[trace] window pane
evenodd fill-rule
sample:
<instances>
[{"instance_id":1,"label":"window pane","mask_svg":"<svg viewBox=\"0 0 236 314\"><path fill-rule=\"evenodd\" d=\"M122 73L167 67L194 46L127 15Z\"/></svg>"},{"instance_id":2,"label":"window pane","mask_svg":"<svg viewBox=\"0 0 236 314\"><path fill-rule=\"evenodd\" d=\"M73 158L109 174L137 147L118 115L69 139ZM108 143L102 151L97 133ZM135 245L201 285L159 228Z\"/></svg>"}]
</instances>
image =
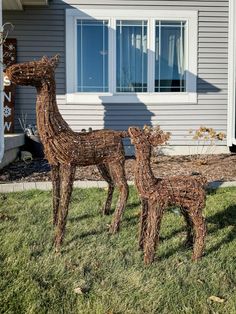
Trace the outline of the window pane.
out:
<instances>
[{"instance_id":1,"label":"window pane","mask_svg":"<svg viewBox=\"0 0 236 314\"><path fill-rule=\"evenodd\" d=\"M116 87L117 92L147 92L147 21L121 21L117 21L116 39L117 59L116 65L117 89Z\"/></svg>"},{"instance_id":2,"label":"window pane","mask_svg":"<svg viewBox=\"0 0 236 314\"><path fill-rule=\"evenodd\" d=\"M77 20L77 65L78 63L77 90L79 92L108 92L108 21L88 20Z\"/></svg>"},{"instance_id":3,"label":"window pane","mask_svg":"<svg viewBox=\"0 0 236 314\"><path fill-rule=\"evenodd\" d=\"M184 22L170 21L163 22L159 21L160 22L156 22L156 40L155 63L155 92L185 92L185 76L184 53L184 36L185 24Z\"/></svg>"}]
</instances>

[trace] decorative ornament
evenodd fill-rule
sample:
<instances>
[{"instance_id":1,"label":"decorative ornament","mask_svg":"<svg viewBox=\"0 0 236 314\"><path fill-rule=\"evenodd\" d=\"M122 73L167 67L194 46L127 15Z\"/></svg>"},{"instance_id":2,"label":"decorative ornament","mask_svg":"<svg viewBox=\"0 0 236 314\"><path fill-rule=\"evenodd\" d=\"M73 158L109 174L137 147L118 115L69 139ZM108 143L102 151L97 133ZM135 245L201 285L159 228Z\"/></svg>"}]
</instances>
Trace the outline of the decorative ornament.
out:
<instances>
[{"instance_id":1,"label":"decorative ornament","mask_svg":"<svg viewBox=\"0 0 236 314\"><path fill-rule=\"evenodd\" d=\"M7 106L4 106L3 113L4 111L4 117L6 118L10 116L11 116L11 108Z\"/></svg>"},{"instance_id":2,"label":"decorative ornament","mask_svg":"<svg viewBox=\"0 0 236 314\"><path fill-rule=\"evenodd\" d=\"M8 47L9 50L11 51L15 50L15 48L13 44L9 44Z\"/></svg>"}]
</instances>

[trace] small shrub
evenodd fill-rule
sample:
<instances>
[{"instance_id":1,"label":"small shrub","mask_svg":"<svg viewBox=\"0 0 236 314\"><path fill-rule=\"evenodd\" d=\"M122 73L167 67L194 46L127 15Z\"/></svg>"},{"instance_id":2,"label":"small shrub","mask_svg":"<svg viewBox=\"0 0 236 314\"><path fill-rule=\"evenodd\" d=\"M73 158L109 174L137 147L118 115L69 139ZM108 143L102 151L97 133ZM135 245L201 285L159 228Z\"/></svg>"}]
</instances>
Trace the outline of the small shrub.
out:
<instances>
[{"instance_id":1,"label":"small shrub","mask_svg":"<svg viewBox=\"0 0 236 314\"><path fill-rule=\"evenodd\" d=\"M216 132L214 128L204 127L206 126L202 126L197 129L198 130L192 131L194 130L189 130L189 134L193 135L192 139L195 141L196 151L195 149L195 154L192 153L194 152L190 152L190 155L192 158L194 154L194 156L194 160L201 165L209 164L208 163L209 159L209 155L213 154L216 148L216 146L217 142L222 141L226 138L226 134L223 132Z\"/></svg>"}]
</instances>

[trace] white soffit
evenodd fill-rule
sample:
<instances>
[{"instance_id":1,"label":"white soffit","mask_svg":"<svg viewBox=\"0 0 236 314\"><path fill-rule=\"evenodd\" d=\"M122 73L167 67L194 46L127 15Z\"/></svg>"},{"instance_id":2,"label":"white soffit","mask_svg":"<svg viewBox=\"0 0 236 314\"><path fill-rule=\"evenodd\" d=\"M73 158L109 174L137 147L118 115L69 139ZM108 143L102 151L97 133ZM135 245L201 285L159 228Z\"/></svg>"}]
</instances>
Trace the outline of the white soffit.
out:
<instances>
[{"instance_id":1,"label":"white soffit","mask_svg":"<svg viewBox=\"0 0 236 314\"><path fill-rule=\"evenodd\" d=\"M3 10L21 10L23 9L22 5L22 1L20 0L3 0L2 5L3 3Z\"/></svg>"},{"instance_id":2,"label":"white soffit","mask_svg":"<svg viewBox=\"0 0 236 314\"><path fill-rule=\"evenodd\" d=\"M3 0L3 10L23 10L23 6L29 5L30 6L41 6L48 5L48 0Z\"/></svg>"}]
</instances>

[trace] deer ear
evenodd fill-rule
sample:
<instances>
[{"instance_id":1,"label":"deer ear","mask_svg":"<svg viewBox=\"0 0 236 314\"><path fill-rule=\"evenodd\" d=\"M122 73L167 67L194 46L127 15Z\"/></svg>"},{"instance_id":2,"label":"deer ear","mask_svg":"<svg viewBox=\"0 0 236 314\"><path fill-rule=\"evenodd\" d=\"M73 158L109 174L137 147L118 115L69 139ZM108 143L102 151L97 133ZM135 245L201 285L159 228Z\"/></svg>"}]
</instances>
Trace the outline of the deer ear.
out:
<instances>
[{"instance_id":1,"label":"deer ear","mask_svg":"<svg viewBox=\"0 0 236 314\"><path fill-rule=\"evenodd\" d=\"M61 55L57 54L50 59L50 64L55 68L58 66L60 58L60 56Z\"/></svg>"},{"instance_id":2,"label":"deer ear","mask_svg":"<svg viewBox=\"0 0 236 314\"><path fill-rule=\"evenodd\" d=\"M129 127L128 131L131 137L137 137L141 135L143 133L141 129L137 127Z\"/></svg>"},{"instance_id":3,"label":"deer ear","mask_svg":"<svg viewBox=\"0 0 236 314\"><path fill-rule=\"evenodd\" d=\"M148 140L151 145L155 147L158 146L165 144L166 144L170 137L170 133L168 132L164 132L161 130L157 130L159 131L154 131L148 136Z\"/></svg>"},{"instance_id":4,"label":"deer ear","mask_svg":"<svg viewBox=\"0 0 236 314\"><path fill-rule=\"evenodd\" d=\"M46 62L50 61L49 60L47 56L43 56L41 60L41 61Z\"/></svg>"}]
</instances>

